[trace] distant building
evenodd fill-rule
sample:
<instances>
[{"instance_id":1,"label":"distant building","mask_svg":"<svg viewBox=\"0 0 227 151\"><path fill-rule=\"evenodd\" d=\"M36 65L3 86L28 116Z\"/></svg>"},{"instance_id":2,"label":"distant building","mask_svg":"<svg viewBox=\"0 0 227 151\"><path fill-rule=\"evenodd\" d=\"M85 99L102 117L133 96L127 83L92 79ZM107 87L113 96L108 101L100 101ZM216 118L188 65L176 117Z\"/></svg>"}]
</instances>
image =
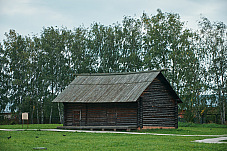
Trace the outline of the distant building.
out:
<instances>
[{"instance_id":1,"label":"distant building","mask_svg":"<svg viewBox=\"0 0 227 151\"><path fill-rule=\"evenodd\" d=\"M0 116L4 119L11 119L12 117L12 113L0 113Z\"/></svg>"}]
</instances>

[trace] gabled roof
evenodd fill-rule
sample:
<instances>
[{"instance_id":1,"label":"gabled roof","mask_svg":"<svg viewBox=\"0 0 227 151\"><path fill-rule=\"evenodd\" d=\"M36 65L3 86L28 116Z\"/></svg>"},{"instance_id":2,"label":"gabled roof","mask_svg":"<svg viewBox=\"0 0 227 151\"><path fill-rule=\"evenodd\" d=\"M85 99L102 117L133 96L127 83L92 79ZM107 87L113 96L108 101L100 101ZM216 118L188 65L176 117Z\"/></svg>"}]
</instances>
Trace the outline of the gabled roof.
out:
<instances>
[{"instance_id":1,"label":"gabled roof","mask_svg":"<svg viewBox=\"0 0 227 151\"><path fill-rule=\"evenodd\" d=\"M83 74L79 75L67 86L65 90L56 97L52 102L71 102L92 103L115 102L136 102L142 93L161 72L162 71L147 71L145 72L138 72L124 73L92 74Z\"/></svg>"}]
</instances>

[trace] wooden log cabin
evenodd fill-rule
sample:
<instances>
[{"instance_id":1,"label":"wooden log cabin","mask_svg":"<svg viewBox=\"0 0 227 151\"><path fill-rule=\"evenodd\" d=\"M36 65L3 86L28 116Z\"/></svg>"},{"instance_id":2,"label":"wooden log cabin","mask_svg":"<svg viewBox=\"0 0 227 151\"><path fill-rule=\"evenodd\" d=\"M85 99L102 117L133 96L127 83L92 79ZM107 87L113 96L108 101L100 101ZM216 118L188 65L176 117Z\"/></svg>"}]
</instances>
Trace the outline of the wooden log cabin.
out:
<instances>
[{"instance_id":1,"label":"wooden log cabin","mask_svg":"<svg viewBox=\"0 0 227 151\"><path fill-rule=\"evenodd\" d=\"M169 83L160 71L147 71L145 72L122 73L94 74L83 74L79 75L67 86L65 90L56 97L52 102L62 102L64 105L64 123L62 128L77 129L115 129L128 129L126 130L135 129L170 128L178 128L178 103L183 103L180 99Z\"/></svg>"}]
</instances>

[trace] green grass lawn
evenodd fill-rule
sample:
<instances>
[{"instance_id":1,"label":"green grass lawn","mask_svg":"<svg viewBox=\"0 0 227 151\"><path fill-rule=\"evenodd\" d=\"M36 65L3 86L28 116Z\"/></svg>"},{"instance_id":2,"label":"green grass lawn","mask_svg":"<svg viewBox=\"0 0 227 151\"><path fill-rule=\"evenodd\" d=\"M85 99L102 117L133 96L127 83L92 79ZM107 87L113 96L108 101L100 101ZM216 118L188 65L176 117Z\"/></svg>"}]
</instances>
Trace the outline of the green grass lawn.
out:
<instances>
[{"instance_id":1,"label":"green grass lawn","mask_svg":"<svg viewBox=\"0 0 227 151\"><path fill-rule=\"evenodd\" d=\"M227 134L227 128L207 128L201 127L203 128L199 127L180 127L177 129L159 129L143 130L137 132L141 132L152 133L169 134L173 134L190 135L220 135Z\"/></svg>"},{"instance_id":2,"label":"green grass lawn","mask_svg":"<svg viewBox=\"0 0 227 151\"><path fill-rule=\"evenodd\" d=\"M22 124L17 124L15 125L0 125L0 129L51 129L55 129L59 126L64 126L61 124L28 124L30 125L25 124L24 123L23 128L22 128Z\"/></svg>"},{"instance_id":3,"label":"green grass lawn","mask_svg":"<svg viewBox=\"0 0 227 151\"><path fill-rule=\"evenodd\" d=\"M49 150L74 150L129 150L186 150L210 150L223 151L227 150L227 144L210 144L191 142L191 141L204 139L213 137L204 137L192 136L188 137L178 136L165 136L143 135L116 134L100 134L90 133L68 132L54 132L40 131L0 131L0 150L6 151L19 150L33 150L34 147L45 147ZM178 129L171 129L167 130L163 129L147 130L139 131L142 132L151 133L174 134L197 135L220 135L227 134L227 126L223 125L192 125L189 124L180 126ZM58 126L63 126L60 124L32 124L34 125L29 125L29 129L49 129L55 128ZM4 129L8 128L15 129L21 129L23 125L0 125L0 129ZM27 128L25 124L23 129ZM10 136L12 137L10 139L6 138Z\"/></svg>"},{"instance_id":4,"label":"green grass lawn","mask_svg":"<svg viewBox=\"0 0 227 151\"><path fill-rule=\"evenodd\" d=\"M209 124L202 124L184 123L180 123L178 129L160 129L142 130L139 131L135 130L132 132L154 133L167 134L172 134L191 135L220 135L227 134L227 125ZM28 129L55 129L59 126L64 126L61 124L29 124L28 127ZM22 129L22 125L20 124L16 124L18 125L0 125L0 129ZM25 125L24 124L23 129L27 129L27 125Z\"/></svg>"},{"instance_id":5,"label":"green grass lawn","mask_svg":"<svg viewBox=\"0 0 227 151\"><path fill-rule=\"evenodd\" d=\"M102 134L88 133L66 132L58 132L36 131L0 131L0 142L1 150L5 151L20 150L31 150L35 147L45 147L49 150L57 151L66 150L73 150L71 151L80 150L128 150L176 150L210 150L223 151L227 149L227 144L210 144L190 142L195 140L208 138L210 137L192 137L170 136L164 136L142 135L116 134ZM9 135L12 137L8 140Z\"/></svg>"}]
</instances>

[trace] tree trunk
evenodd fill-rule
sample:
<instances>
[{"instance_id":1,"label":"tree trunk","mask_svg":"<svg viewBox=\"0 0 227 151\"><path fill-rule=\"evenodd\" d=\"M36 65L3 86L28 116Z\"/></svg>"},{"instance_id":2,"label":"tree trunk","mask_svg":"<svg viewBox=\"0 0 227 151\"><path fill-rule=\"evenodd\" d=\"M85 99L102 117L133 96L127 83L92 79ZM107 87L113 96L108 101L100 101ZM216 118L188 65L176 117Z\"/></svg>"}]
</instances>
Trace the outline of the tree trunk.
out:
<instances>
[{"instance_id":1,"label":"tree trunk","mask_svg":"<svg viewBox=\"0 0 227 151\"><path fill-rule=\"evenodd\" d=\"M44 124L44 107L43 103L44 103L42 99L41 102L41 124Z\"/></svg>"},{"instance_id":2,"label":"tree trunk","mask_svg":"<svg viewBox=\"0 0 227 151\"><path fill-rule=\"evenodd\" d=\"M38 105L38 101L37 104L37 124L40 124L39 120L39 116Z\"/></svg>"},{"instance_id":3,"label":"tree trunk","mask_svg":"<svg viewBox=\"0 0 227 151\"><path fill-rule=\"evenodd\" d=\"M50 116L49 120L49 124L53 123L52 122L52 106L51 104Z\"/></svg>"},{"instance_id":4,"label":"tree trunk","mask_svg":"<svg viewBox=\"0 0 227 151\"><path fill-rule=\"evenodd\" d=\"M44 106L43 103L44 103L42 98L41 102L41 106L40 104L41 110L40 108L41 112L41 124L44 124L44 108L43 110Z\"/></svg>"},{"instance_id":5,"label":"tree trunk","mask_svg":"<svg viewBox=\"0 0 227 151\"><path fill-rule=\"evenodd\" d=\"M34 117L33 118L34 110L35 107L33 103L32 107L31 120L31 124L35 124L33 123L33 119Z\"/></svg>"},{"instance_id":6,"label":"tree trunk","mask_svg":"<svg viewBox=\"0 0 227 151\"><path fill-rule=\"evenodd\" d=\"M22 113L21 108L22 110L22 103L21 98L20 96L19 103L19 123L23 124L22 123Z\"/></svg>"},{"instance_id":7,"label":"tree trunk","mask_svg":"<svg viewBox=\"0 0 227 151\"><path fill-rule=\"evenodd\" d=\"M59 115L59 119L62 125L63 121L62 118L62 114L60 106L60 103L58 103L58 109Z\"/></svg>"},{"instance_id":8,"label":"tree trunk","mask_svg":"<svg viewBox=\"0 0 227 151\"><path fill-rule=\"evenodd\" d=\"M22 113L20 109L19 114L19 123L23 124L22 123Z\"/></svg>"},{"instance_id":9,"label":"tree trunk","mask_svg":"<svg viewBox=\"0 0 227 151\"><path fill-rule=\"evenodd\" d=\"M226 120L225 113L225 97L223 95L223 105L222 103L223 107L222 105L223 111L222 125L223 124L225 124L225 118Z\"/></svg>"},{"instance_id":10,"label":"tree trunk","mask_svg":"<svg viewBox=\"0 0 227 151\"><path fill-rule=\"evenodd\" d=\"M225 93L223 89L224 89L225 82L224 79L224 73L222 69L223 69L221 66L221 70L222 76L221 74L222 78L221 77L222 87L221 85L222 89L221 92L222 90L222 109L223 113L222 124L225 124L226 119L225 114L225 108L226 102Z\"/></svg>"},{"instance_id":11,"label":"tree trunk","mask_svg":"<svg viewBox=\"0 0 227 151\"><path fill-rule=\"evenodd\" d=\"M221 119L221 124L225 124L225 104L226 100L223 92L222 91L223 95L222 97L220 94L220 100L221 104L220 105Z\"/></svg>"},{"instance_id":12,"label":"tree trunk","mask_svg":"<svg viewBox=\"0 0 227 151\"><path fill-rule=\"evenodd\" d=\"M224 124L224 121L223 116L224 118L223 111L224 113L223 109L223 105L224 101L223 101L221 96L221 92L219 90L218 94L219 107L220 111L220 116L221 124ZM217 88L219 89L219 87Z\"/></svg>"}]
</instances>

